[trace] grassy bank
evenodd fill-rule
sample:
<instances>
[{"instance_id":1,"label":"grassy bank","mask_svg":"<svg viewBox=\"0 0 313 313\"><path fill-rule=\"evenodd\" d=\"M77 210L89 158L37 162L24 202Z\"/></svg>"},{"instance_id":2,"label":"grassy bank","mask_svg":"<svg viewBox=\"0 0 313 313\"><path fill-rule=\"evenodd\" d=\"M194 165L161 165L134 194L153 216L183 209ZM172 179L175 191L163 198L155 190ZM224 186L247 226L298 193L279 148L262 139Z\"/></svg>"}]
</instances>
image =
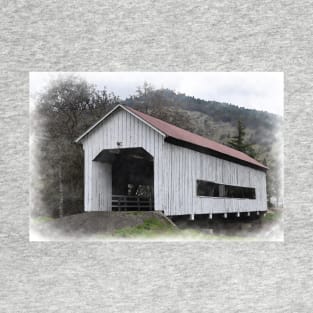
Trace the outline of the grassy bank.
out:
<instances>
[{"instance_id":1,"label":"grassy bank","mask_svg":"<svg viewBox=\"0 0 313 313\"><path fill-rule=\"evenodd\" d=\"M146 219L142 224L135 226L131 227L127 227L119 229L114 232L114 236L126 238L133 237L152 237L160 235L171 235L175 234L179 232L179 230L177 229L172 225L160 219L155 217L153 217Z\"/></svg>"},{"instance_id":2,"label":"grassy bank","mask_svg":"<svg viewBox=\"0 0 313 313\"><path fill-rule=\"evenodd\" d=\"M31 218L30 224L32 231L48 238L56 240L65 238L69 238L75 240L96 238L96 240L113 239L139 239L186 240L254 240L277 236L274 231L281 233L281 212L276 210L269 210L266 215L257 217L257 219L252 217L232 218L225 219L221 217L215 217L212 221L206 216L197 216L194 221L190 221L188 217L181 218L174 221L176 225L174 225L163 216L154 212L92 212L74 215L55 219L48 217L41 217ZM278 234L280 239L283 236Z\"/></svg>"},{"instance_id":3,"label":"grassy bank","mask_svg":"<svg viewBox=\"0 0 313 313\"><path fill-rule=\"evenodd\" d=\"M262 216L261 221L264 223L270 223L279 221L281 219L281 215L282 215L281 211L273 210L268 210L266 214Z\"/></svg>"},{"instance_id":4,"label":"grassy bank","mask_svg":"<svg viewBox=\"0 0 313 313\"><path fill-rule=\"evenodd\" d=\"M194 229L180 229L164 221L154 217L145 220L142 224L136 226L119 229L114 232L113 237L119 238L132 239L155 239L159 238L174 239L211 240L241 240L245 238L238 236L213 235L207 234L200 230Z\"/></svg>"}]
</instances>

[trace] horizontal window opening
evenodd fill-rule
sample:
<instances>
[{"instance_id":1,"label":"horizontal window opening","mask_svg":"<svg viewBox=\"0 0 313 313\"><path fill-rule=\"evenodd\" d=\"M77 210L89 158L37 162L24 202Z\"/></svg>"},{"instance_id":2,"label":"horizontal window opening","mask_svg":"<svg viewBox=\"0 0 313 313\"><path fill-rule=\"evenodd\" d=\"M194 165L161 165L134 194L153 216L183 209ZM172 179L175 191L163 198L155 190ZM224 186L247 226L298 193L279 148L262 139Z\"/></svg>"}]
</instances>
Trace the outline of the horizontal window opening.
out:
<instances>
[{"instance_id":1,"label":"horizontal window opening","mask_svg":"<svg viewBox=\"0 0 313 313\"><path fill-rule=\"evenodd\" d=\"M256 199L255 188L227 185L214 183L209 181L197 180L197 196L216 197L232 198L247 199Z\"/></svg>"}]
</instances>

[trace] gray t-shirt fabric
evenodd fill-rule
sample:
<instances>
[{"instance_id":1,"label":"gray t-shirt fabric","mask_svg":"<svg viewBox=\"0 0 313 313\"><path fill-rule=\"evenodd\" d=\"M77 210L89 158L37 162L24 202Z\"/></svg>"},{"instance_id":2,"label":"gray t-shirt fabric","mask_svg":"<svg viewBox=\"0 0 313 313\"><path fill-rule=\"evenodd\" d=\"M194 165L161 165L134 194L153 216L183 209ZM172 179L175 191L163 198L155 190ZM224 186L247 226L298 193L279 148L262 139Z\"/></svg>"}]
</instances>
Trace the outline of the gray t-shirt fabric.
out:
<instances>
[{"instance_id":1,"label":"gray t-shirt fabric","mask_svg":"<svg viewBox=\"0 0 313 313\"><path fill-rule=\"evenodd\" d=\"M0 312L231 312L312 312L312 208L312 107L312 1L274 1L193 1L189 3L181 1L105 1L85 1L77 0L44 2L40 1L5 1L1 2L0 34L1 38L0 53L1 60L0 79L1 153L0 204L1 210L0 245ZM29 242L30 161L29 146L29 100L28 83L29 71L283 71L285 76L285 152L284 156L285 176L284 220L285 242L210 241L204 242Z\"/></svg>"}]
</instances>

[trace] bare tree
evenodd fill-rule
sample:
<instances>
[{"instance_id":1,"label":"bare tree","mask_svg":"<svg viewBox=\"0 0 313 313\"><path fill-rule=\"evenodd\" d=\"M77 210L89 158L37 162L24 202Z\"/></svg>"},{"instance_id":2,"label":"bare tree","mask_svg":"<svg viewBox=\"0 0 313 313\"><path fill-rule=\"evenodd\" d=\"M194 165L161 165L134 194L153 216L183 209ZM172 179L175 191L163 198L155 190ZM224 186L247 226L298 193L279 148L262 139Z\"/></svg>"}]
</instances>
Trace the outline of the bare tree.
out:
<instances>
[{"instance_id":1,"label":"bare tree","mask_svg":"<svg viewBox=\"0 0 313 313\"><path fill-rule=\"evenodd\" d=\"M84 80L76 76L61 77L50 83L44 91L39 95L37 103L37 115L39 119L36 125L35 135L40 134L39 164L42 184L41 191L48 207L47 211L54 215L62 216L82 209L83 197L83 155L82 148L74 143L74 139L89 127L118 103L119 99L112 94L108 93L105 88L100 91ZM82 204L68 204L73 202Z\"/></svg>"}]
</instances>

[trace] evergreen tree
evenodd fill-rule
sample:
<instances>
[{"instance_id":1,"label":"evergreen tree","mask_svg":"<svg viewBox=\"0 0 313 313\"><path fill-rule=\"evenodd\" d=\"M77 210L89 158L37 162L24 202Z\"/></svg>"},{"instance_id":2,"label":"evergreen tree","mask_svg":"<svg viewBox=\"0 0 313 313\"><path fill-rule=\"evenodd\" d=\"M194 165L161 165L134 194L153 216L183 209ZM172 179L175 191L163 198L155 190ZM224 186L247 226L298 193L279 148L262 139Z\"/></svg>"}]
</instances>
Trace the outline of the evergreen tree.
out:
<instances>
[{"instance_id":1,"label":"evergreen tree","mask_svg":"<svg viewBox=\"0 0 313 313\"><path fill-rule=\"evenodd\" d=\"M228 143L229 146L237 150L245 153L249 155L254 158L258 157L257 156L257 153L253 147L251 143L247 142L245 138L246 134L245 126L243 124L241 120L238 120L237 127L237 134L234 136L232 136Z\"/></svg>"}]
</instances>

